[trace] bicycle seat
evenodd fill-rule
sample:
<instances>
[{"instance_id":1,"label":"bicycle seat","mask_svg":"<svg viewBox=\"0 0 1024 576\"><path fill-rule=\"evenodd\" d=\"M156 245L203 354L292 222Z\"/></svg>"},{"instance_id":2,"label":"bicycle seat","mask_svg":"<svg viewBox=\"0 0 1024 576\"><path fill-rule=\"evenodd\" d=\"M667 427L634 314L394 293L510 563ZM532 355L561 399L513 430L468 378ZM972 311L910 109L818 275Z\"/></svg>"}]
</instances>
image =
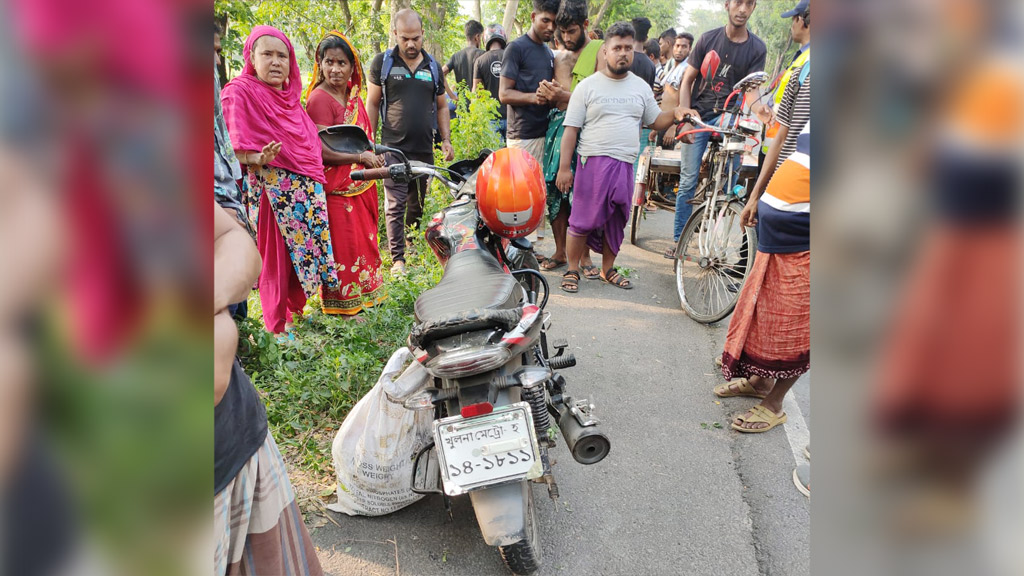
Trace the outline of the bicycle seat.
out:
<instances>
[{"instance_id":1,"label":"bicycle seat","mask_svg":"<svg viewBox=\"0 0 1024 576\"><path fill-rule=\"evenodd\" d=\"M469 249L455 254L449 259L442 279L439 284L423 293L415 302L414 311L417 322L424 323L443 317L474 309L505 309L518 307L521 294L516 291L519 284L510 274L506 273L496 259L483 249Z\"/></svg>"}]
</instances>

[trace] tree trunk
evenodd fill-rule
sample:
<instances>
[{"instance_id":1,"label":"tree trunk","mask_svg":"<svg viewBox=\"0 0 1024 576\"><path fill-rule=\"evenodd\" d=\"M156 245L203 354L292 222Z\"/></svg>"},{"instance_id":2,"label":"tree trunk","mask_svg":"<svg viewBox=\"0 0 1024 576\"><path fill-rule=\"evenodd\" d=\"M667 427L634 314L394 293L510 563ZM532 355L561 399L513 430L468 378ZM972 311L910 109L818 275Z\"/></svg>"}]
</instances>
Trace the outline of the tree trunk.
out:
<instances>
[{"instance_id":1,"label":"tree trunk","mask_svg":"<svg viewBox=\"0 0 1024 576\"><path fill-rule=\"evenodd\" d=\"M610 6L612 0L604 0L601 6L596 15L592 18L590 18L590 25L591 29L599 27L602 19Z\"/></svg>"},{"instance_id":2,"label":"tree trunk","mask_svg":"<svg viewBox=\"0 0 1024 576\"><path fill-rule=\"evenodd\" d=\"M344 28L346 31L351 30L352 26L352 16L348 0L337 0L340 5L344 16L345 22Z\"/></svg>"},{"instance_id":3,"label":"tree trunk","mask_svg":"<svg viewBox=\"0 0 1024 576\"><path fill-rule=\"evenodd\" d=\"M473 18L482 23L483 25L482 13L482 9L481 0L474 0L472 6Z\"/></svg>"},{"instance_id":4,"label":"tree trunk","mask_svg":"<svg viewBox=\"0 0 1024 576\"><path fill-rule=\"evenodd\" d=\"M442 30L446 14L445 8L436 0L432 0L429 5L429 13L425 15L424 22L425 26L423 49L436 60L443 64L446 61L443 52L443 44L439 36L439 31Z\"/></svg>"},{"instance_id":5,"label":"tree trunk","mask_svg":"<svg viewBox=\"0 0 1024 576\"><path fill-rule=\"evenodd\" d=\"M229 79L228 76L226 50L220 59L220 63L217 67L219 79L222 87L226 84ZM228 34L228 18L227 14L224 14L216 19L222 31L221 39L223 45L225 36Z\"/></svg>"},{"instance_id":6,"label":"tree trunk","mask_svg":"<svg viewBox=\"0 0 1024 576\"><path fill-rule=\"evenodd\" d=\"M518 10L519 0L509 0L506 4L502 25L506 31L511 30Z\"/></svg>"},{"instance_id":7,"label":"tree trunk","mask_svg":"<svg viewBox=\"0 0 1024 576\"><path fill-rule=\"evenodd\" d=\"M396 14L403 9L410 8L411 4L411 0L389 0L390 4L390 21L388 33L389 41L389 47L397 44L397 37L394 31L394 23Z\"/></svg>"},{"instance_id":8,"label":"tree trunk","mask_svg":"<svg viewBox=\"0 0 1024 576\"><path fill-rule=\"evenodd\" d=\"M382 0L374 0L371 9L370 22L371 32L379 19L382 2ZM373 40L375 54L383 51L381 44L381 38L375 33L370 32L373 34Z\"/></svg>"}]
</instances>

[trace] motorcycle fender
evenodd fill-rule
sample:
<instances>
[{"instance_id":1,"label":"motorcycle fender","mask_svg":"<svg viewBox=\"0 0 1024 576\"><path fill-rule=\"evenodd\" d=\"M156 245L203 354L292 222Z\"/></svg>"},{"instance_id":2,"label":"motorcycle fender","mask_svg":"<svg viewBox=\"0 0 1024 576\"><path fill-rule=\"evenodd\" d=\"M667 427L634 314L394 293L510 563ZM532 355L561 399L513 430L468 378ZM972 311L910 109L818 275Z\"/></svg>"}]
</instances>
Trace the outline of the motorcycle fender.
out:
<instances>
[{"instance_id":1,"label":"motorcycle fender","mask_svg":"<svg viewBox=\"0 0 1024 576\"><path fill-rule=\"evenodd\" d=\"M506 485L475 491L469 493L482 535L488 546L507 546L526 538L526 521L528 496L526 491L530 489L529 482L525 481L514 484Z\"/></svg>"}]
</instances>

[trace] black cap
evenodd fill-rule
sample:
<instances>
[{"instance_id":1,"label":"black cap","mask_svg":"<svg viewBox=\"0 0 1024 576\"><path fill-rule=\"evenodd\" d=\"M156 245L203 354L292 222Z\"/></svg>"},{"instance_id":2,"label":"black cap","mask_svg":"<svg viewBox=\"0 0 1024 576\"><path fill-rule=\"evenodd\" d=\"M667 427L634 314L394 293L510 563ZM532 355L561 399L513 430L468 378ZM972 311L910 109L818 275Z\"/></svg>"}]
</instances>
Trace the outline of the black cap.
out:
<instances>
[{"instance_id":1,"label":"black cap","mask_svg":"<svg viewBox=\"0 0 1024 576\"><path fill-rule=\"evenodd\" d=\"M809 11L810 0L800 0L796 7L782 14L780 18L791 18L795 16L804 14Z\"/></svg>"}]
</instances>

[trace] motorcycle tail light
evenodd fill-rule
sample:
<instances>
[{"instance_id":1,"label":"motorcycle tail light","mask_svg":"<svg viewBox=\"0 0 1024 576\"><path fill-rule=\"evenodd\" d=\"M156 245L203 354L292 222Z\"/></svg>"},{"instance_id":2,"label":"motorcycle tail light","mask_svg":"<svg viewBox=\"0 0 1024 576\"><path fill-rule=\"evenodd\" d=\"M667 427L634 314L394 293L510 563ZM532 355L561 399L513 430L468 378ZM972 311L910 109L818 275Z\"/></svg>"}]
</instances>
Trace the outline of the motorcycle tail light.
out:
<instances>
[{"instance_id":1,"label":"motorcycle tail light","mask_svg":"<svg viewBox=\"0 0 1024 576\"><path fill-rule=\"evenodd\" d=\"M493 405L487 401L475 404L469 405L461 408L460 413L463 418L469 418L489 414L493 411Z\"/></svg>"},{"instance_id":2,"label":"motorcycle tail light","mask_svg":"<svg viewBox=\"0 0 1024 576\"><path fill-rule=\"evenodd\" d=\"M425 366L429 373L436 377L445 378L450 378L473 375L495 369L505 364L512 356L508 349L502 346L474 346L455 350L441 354L428 361Z\"/></svg>"}]
</instances>

